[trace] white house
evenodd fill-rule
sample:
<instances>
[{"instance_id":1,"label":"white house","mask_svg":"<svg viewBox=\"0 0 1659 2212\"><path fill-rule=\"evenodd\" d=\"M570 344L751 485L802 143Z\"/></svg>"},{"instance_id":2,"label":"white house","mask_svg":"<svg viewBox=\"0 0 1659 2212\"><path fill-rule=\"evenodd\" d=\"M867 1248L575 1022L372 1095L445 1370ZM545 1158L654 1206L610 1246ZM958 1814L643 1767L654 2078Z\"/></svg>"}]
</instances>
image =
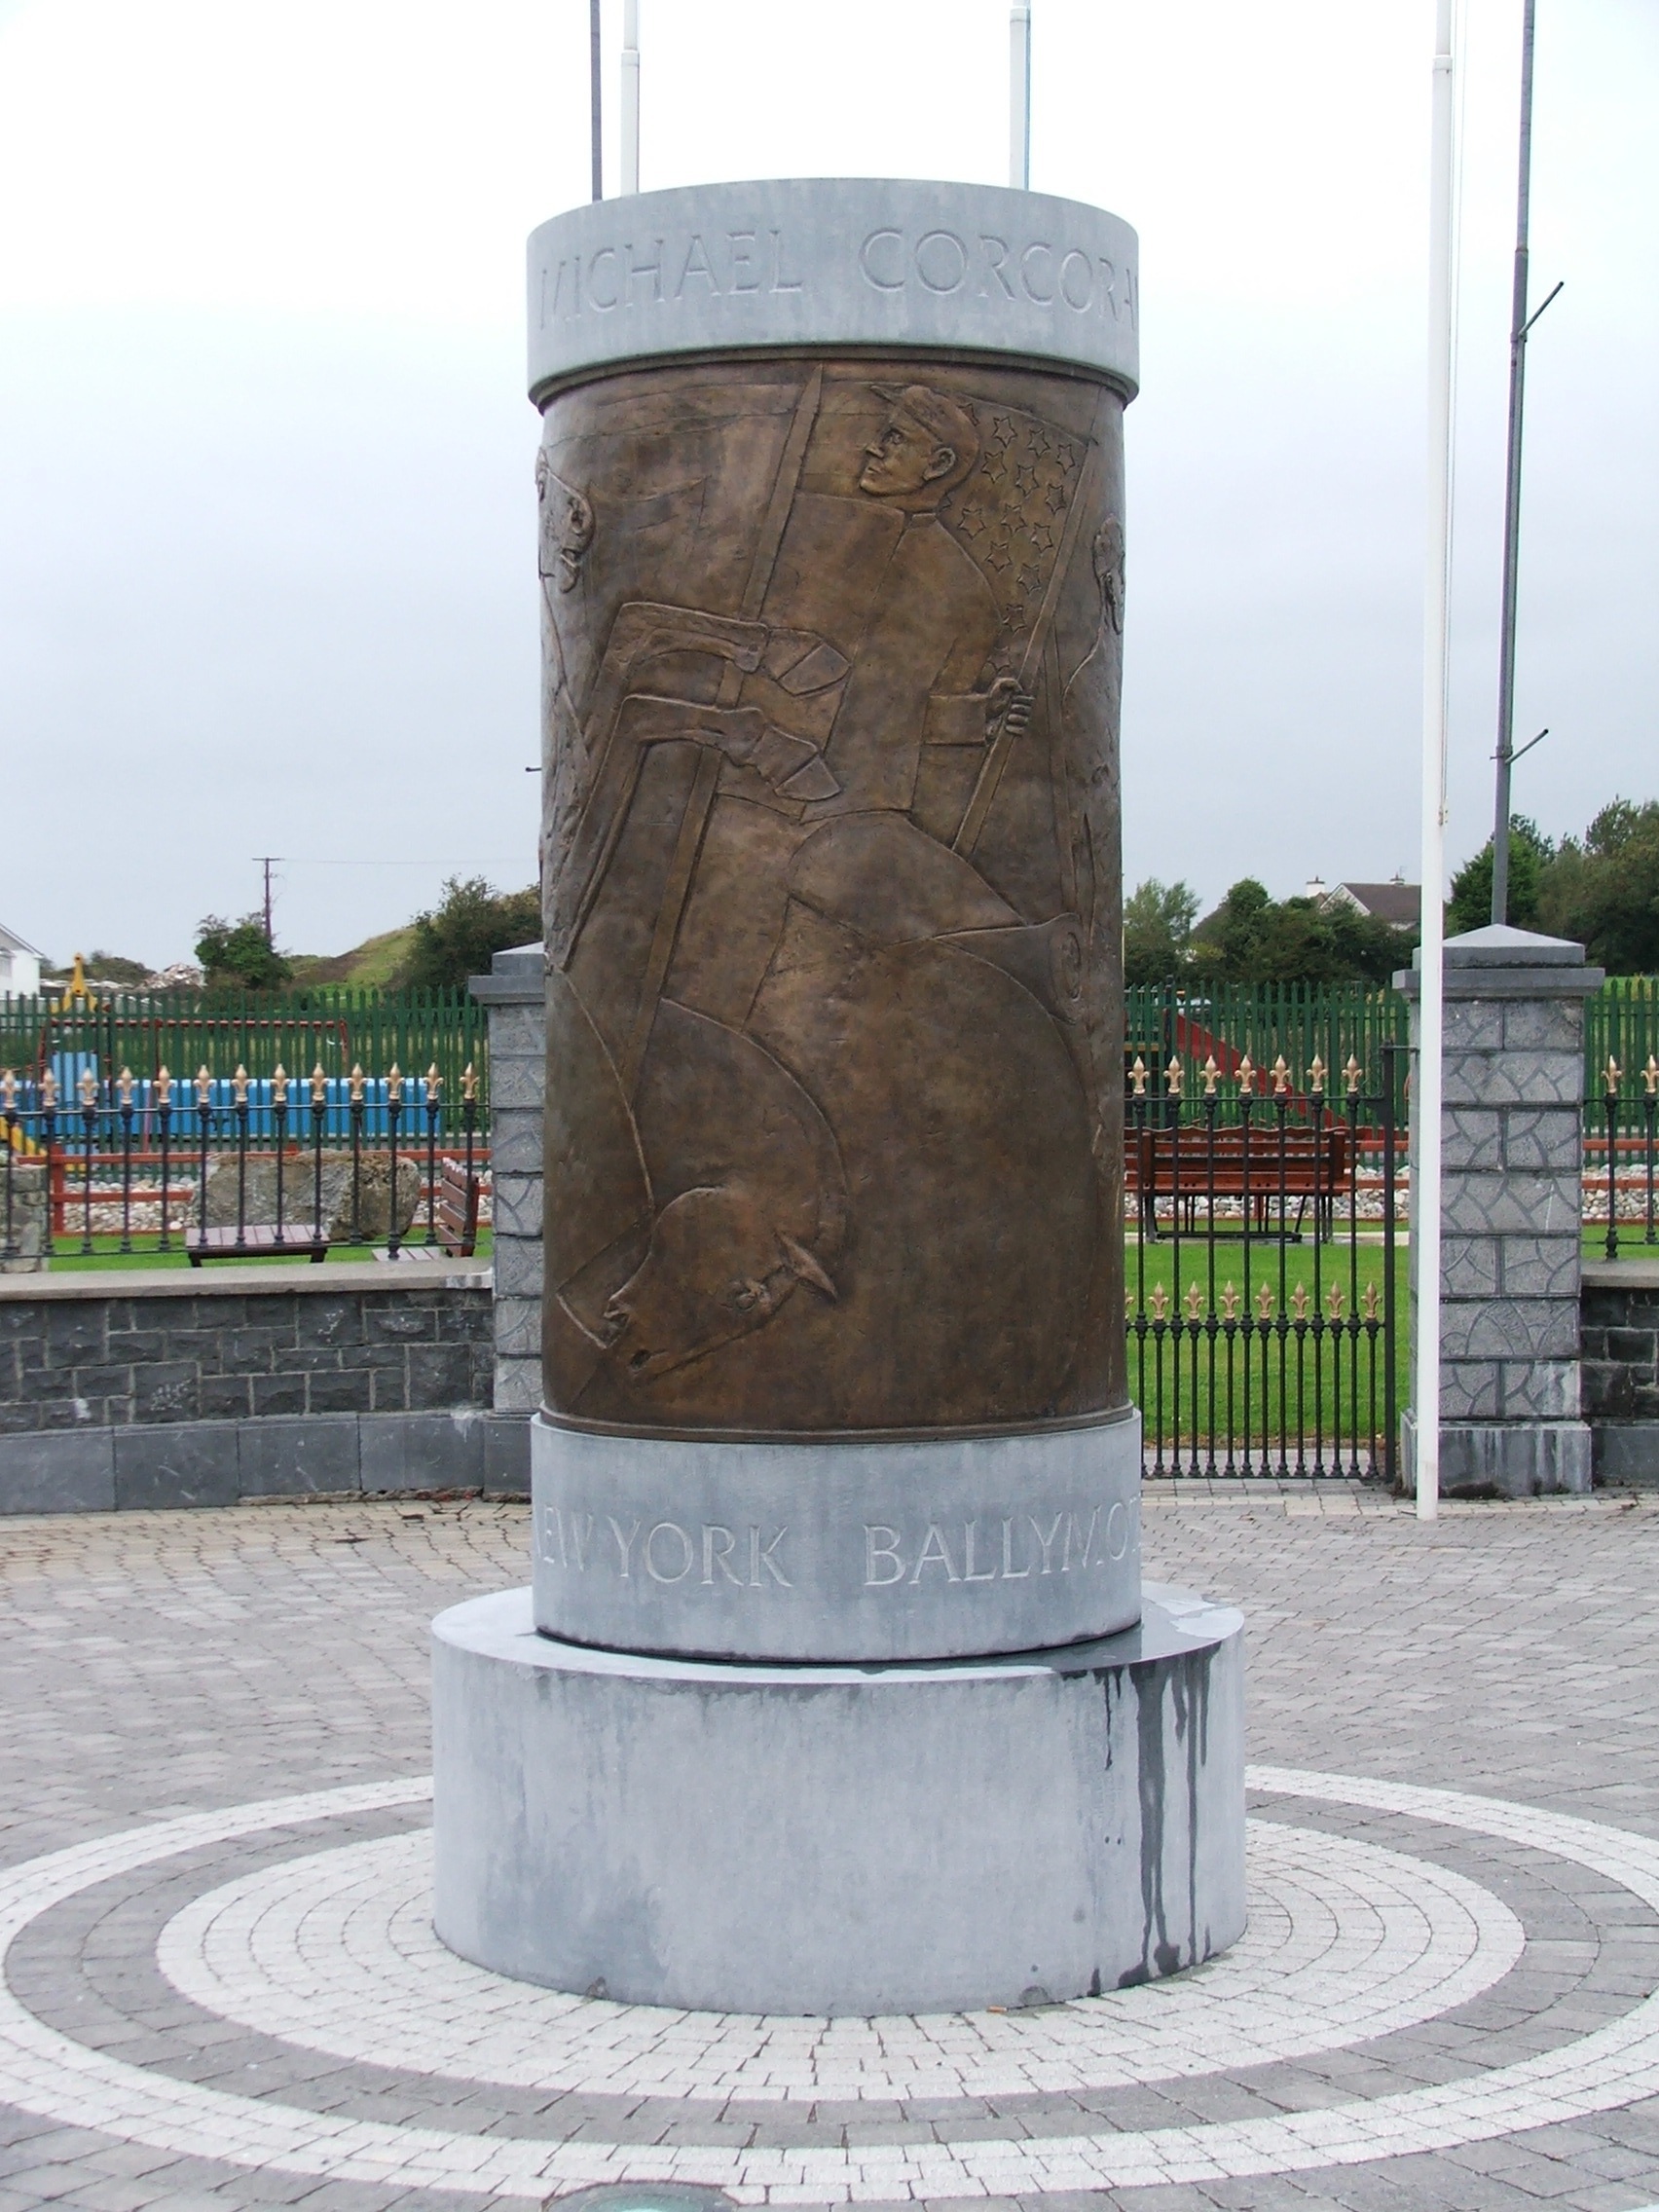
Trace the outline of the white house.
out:
<instances>
[{"instance_id":1,"label":"white house","mask_svg":"<svg viewBox=\"0 0 1659 2212\"><path fill-rule=\"evenodd\" d=\"M40 991L42 954L14 932L0 924L0 996L32 996Z\"/></svg>"}]
</instances>

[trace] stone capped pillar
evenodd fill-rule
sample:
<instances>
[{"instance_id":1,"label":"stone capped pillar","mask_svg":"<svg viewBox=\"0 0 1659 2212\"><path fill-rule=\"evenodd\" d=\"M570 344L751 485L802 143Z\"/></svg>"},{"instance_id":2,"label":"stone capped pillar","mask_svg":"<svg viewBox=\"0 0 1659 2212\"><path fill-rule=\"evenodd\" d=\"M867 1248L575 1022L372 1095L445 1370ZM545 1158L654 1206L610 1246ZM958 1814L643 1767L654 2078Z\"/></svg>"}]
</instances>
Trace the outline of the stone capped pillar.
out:
<instances>
[{"instance_id":1,"label":"stone capped pillar","mask_svg":"<svg viewBox=\"0 0 1659 2212\"><path fill-rule=\"evenodd\" d=\"M489 1024L495 1349L494 1409L498 1414L530 1416L541 1402L542 1144L545 1050L543 947L537 943L496 952L489 975L470 978L469 995L487 1007Z\"/></svg>"},{"instance_id":2,"label":"stone capped pillar","mask_svg":"<svg viewBox=\"0 0 1659 2212\"><path fill-rule=\"evenodd\" d=\"M1138 377L1135 237L1103 210L1027 193L934 183L826 180L714 186L597 203L547 223L531 241L531 391L545 420L539 456L546 1066L541 1228L542 1404L532 1424L534 1589L458 1606L437 1623L434 1708L435 1928L464 1957L526 1979L637 2002L741 2011L900 2012L1061 1999L1178 1970L1232 1943L1244 1921L1241 1621L1196 1599L1140 1588L1140 1424L1126 1388L1123 1289L1123 1007L1118 735L1124 594L1123 414Z\"/></svg>"},{"instance_id":3,"label":"stone capped pillar","mask_svg":"<svg viewBox=\"0 0 1659 2212\"><path fill-rule=\"evenodd\" d=\"M1448 940L1445 949L1441 1330L1441 1487L1443 1493L1520 1496L1591 1488L1591 1433L1579 1401L1584 1002L1604 980L1577 943L1494 925ZM1414 1049L1420 1040L1420 977L1414 968L1395 980L1411 999ZM1408 1482L1415 1459L1415 1417L1406 1413L1404 1441ZM1413 1207L1418 1204L1418 1119L1412 1116Z\"/></svg>"}]
</instances>

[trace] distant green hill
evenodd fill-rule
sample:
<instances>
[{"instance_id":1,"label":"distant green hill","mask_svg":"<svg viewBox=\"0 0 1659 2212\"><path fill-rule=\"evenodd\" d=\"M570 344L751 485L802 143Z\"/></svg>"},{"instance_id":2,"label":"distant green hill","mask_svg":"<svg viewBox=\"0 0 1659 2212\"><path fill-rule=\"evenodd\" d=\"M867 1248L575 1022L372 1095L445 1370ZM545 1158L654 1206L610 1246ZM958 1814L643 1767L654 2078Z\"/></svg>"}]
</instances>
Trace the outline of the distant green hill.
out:
<instances>
[{"instance_id":1,"label":"distant green hill","mask_svg":"<svg viewBox=\"0 0 1659 2212\"><path fill-rule=\"evenodd\" d=\"M341 955L291 955L290 960L295 982L348 984L365 988L384 987L390 984L410 952L416 933L413 923L370 938L354 948Z\"/></svg>"}]
</instances>

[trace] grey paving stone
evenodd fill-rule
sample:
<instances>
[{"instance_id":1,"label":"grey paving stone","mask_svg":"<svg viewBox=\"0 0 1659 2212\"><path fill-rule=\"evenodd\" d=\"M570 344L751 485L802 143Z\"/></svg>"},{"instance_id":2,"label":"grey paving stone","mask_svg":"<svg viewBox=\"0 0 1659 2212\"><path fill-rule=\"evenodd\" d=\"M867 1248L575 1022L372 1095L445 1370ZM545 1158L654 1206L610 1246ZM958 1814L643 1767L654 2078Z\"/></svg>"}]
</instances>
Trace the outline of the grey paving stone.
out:
<instances>
[{"instance_id":1,"label":"grey paving stone","mask_svg":"<svg viewBox=\"0 0 1659 2212\"><path fill-rule=\"evenodd\" d=\"M46 1432L33 1431L0 1436L0 1513L29 1515L108 1511L115 1505L115 1461L112 1430L103 1427Z\"/></svg>"},{"instance_id":2,"label":"grey paving stone","mask_svg":"<svg viewBox=\"0 0 1659 2212\"><path fill-rule=\"evenodd\" d=\"M240 1493L239 1484L238 1427L235 1421L203 1420L154 1427L131 1427L114 1432L115 1500L117 1508L223 1506L233 1503Z\"/></svg>"},{"instance_id":3,"label":"grey paving stone","mask_svg":"<svg viewBox=\"0 0 1659 2212\"><path fill-rule=\"evenodd\" d=\"M200 1514L149 1512L12 1523L0 1564L0 1665L18 1725L0 1732L0 1850L9 1861L168 1810L419 1770L425 1758L424 1623L452 1598L523 1578L527 1515L500 1503L422 1508L418 1520L363 1500ZM1251 1751L1258 1758L1517 1796L1659 1835L1659 1663L1647 1601L1659 1565L1659 1510L1642 1503L1454 1507L1425 1528L1358 1490L1198 1487L1148 1493L1148 1569L1242 1604L1251 1617ZM1413 2159L1200 2187L1199 2199L1239 2212L1309 2205L1495 2212L1547 2202L1605 2212L1659 2198L1659 2099L1644 2107L1530 2133L1503 2157ZM1543 1889L1537 1855L1482 1842L1479 1879L1512 1892L1539 1949L1505 2004L1464 2009L1425 2034L1411 2066L1466 2070L1537 2031L1540 2006L1587 2022L1623 2009L1659 1969L1651 1915L1618 1916L1608 1885L1565 1864ZM1387 2062L1333 2052L1328 2070L1265 2070L1235 2089L1278 2104L1382 2091ZM157 2179L157 2204L310 2202L257 2177L188 2160ZM31 2166L71 2175L55 2203L112 2178L97 2162L108 2139L65 2129L32 2137ZM414 2084L403 2108L438 2126L489 2125L489 2092ZM541 2099L545 2120L499 2103L498 2127L615 2139L618 2132L570 2100ZM1106 2124L1165 2125L1221 2090L1207 2083L1197 2100L1145 2090L1112 2104ZM118 1997L130 1923L112 1908L87 1926L86 1955ZM326 2183L354 2208L481 2206L466 2193L383 2192ZM1086 2201L1190 2212L1186 2190L1104 2193ZM336 2109L352 2110L363 2070L337 2067ZM63 1954L18 1955L18 1971L60 1972ZM1367 1833L1361 1816L1328 1809L1336 1832ZM1075 2099L1074 2132L1102 2123L1088 2099ZM1018 2200L1044 2212L1086 2200L1049 2195ZM640 2112L639 2140L661 2136L660 2116ZM158 2007L156 2034L178 2032L178 2016ZM236 2065L234 2038L203 2063ZM900 2124L934 2124L935 2116L912 2108ZM1008 2113L1004 2132L1036 2123ZM313 2081L328 2098L327 2060ZM1591 1958L1590 1922L1605 1941Z\"/></svg>"},{"instance_id":4,"label":"grey paving stone","mask_svg":"<svg viewBox=\"0 0 1659 2212\"><path fill-rule=\"evenodd\" d=\"M354 1413L300 1417L275 1417L244 1424L240 1435L240 1494L247 1498L313 1493L334 1494L359 1488L358 1431Z\"/></svg>"}]
</instances>

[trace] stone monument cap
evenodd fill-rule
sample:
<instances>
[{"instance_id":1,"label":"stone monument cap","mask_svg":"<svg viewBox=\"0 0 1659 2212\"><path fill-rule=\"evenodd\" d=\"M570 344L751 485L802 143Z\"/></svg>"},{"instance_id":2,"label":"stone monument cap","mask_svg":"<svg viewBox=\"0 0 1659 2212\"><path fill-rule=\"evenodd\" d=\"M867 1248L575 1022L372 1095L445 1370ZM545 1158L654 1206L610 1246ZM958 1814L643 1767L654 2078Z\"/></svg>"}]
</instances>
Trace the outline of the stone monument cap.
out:
<instances>
[{"instance_id":1,"label":"stone monument cap","mask_svg":"<svg viewBox=\"0 0 1659 2212\"><path fill-rule=\"evenodd\" d=\"M529 240L529 377L531 396L540 405L561 387L624 364L682 356L832 346L841 350L1003 356L1072 365L1133 396L1138 385L1138 246L1135 232L1119 218L1088 203L1002 187L943 182L852 178L781 180L702 185L589 203L539 225Z\"/></svg>"},{"instance_id":2,"label":"stone monument cap","mask_svg":"<svg viewBox=\"0 0 1659 2212\"><path fill-rule=\"evenodd\" d=\"M1446 996L1450 998L1590 996L1605 978L1603 969L1586 966L1583 944L1505 925L1488 925L1448 939L1444 947ZM1421 946L1414 951L1412 968L1394 973L1393 986L1414 1003L1421 991Z\"/></svg>"}]
</instances>

